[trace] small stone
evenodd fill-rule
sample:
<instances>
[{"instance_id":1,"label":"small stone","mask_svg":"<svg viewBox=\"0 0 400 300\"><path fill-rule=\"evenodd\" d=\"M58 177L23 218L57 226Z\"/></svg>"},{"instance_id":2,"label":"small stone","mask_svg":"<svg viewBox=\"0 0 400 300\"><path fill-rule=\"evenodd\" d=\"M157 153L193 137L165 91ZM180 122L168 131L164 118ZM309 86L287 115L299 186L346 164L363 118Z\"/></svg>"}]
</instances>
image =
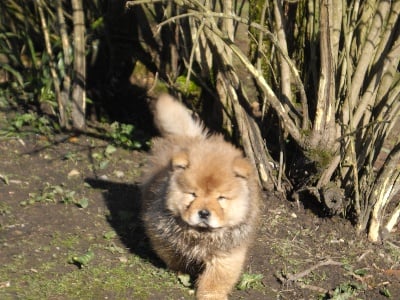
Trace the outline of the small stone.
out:
<instances>
[{"instance_id":1,"label":"small stone","mask_svg":"<svg viewBox=\"0 0 400 300\"><path fill-rule=\"evenodd\" d=\"M67 178L76 177L74 176L79 176L80 174L80 172L78 170L74 169L70 171L67 176L69 177Z\"/></svg>"}]
</instances>

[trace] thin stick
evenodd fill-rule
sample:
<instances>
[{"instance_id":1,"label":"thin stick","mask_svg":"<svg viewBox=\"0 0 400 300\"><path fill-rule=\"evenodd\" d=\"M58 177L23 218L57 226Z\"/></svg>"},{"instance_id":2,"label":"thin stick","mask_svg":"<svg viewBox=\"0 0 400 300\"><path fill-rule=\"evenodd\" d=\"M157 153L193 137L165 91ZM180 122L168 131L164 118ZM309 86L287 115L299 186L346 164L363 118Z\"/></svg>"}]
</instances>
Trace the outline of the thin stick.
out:
<instances>
[{"instance_id":1,"label":"thin stick","mask_svg":"<svg viewBox=\"0 0 400 300\"><path fill-rule=\"evenodd\" d=\"M286 279L285 277L284 282L295 282L302 278L306 276L315 270L323 266L331 265L335 265L339 266L344 265L340 262L338 262L333 260L329 258L329 259L326 260L318 263L315 265L299 273L295 274L289 274L285 275Z\"/></svg>"},{"instance_id":2,"label":"thin stick","mask_svg":"<svg viewBox=\"0 0 400 300\"><path fill-rule=\"evenodd\" d=\"M125 9L126 8L128 9L136 5L145 4L151 4L161 2L164 0L136 0L134 1L127 1L125 5Z\"/></svg>"},{"instance_id":3,"label":"thin stick","mask_svg":"<svg viewBox=\"0 0 400 300\"><path fill-rule=\"evenodd\" d=\"M196 36L194 40L194 41L190 55L189 61L188 72L186 79L186 84L185 88L187 88L190 78L191 75L193 70L192 69L195 53L196 50L199 43L200 36L203 32L204 26L204 20L202 20L201 23L196 32Z\"/></svg>"}]
</instances>

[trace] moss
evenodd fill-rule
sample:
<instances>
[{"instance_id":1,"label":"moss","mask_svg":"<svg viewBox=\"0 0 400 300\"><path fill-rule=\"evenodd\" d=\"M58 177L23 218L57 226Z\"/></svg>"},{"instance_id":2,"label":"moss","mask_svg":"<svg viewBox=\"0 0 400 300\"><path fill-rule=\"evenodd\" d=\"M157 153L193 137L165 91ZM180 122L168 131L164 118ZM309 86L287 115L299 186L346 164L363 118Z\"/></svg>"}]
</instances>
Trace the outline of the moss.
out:
<instances>
[{"instance_id":1,"label":"moss","mask_svg":"<svg viewBox=\"0 0 400 300\"><path fill-rule=\"evenodd\" d=\"M318 169L325 169L331 162L333 157L333 153L326 149L320 148L315 148L317 149L312 149L307 151L307 155L311 160L315 162Z\"/></svg>"},{"instance_id":2,"label":"moss","mask_svg":"<svg viewBox=\"0 0 400 300\"><path fill-rule=\"evenodd\" d=\"M180 92L186 97L195 98L199 98L200 95L202 90L200 86L194 81L191 79L187 80L186 76L181 75L183 76L179 76L176 80L175 85L179 92Z\"/></svg>"}]
</instances>

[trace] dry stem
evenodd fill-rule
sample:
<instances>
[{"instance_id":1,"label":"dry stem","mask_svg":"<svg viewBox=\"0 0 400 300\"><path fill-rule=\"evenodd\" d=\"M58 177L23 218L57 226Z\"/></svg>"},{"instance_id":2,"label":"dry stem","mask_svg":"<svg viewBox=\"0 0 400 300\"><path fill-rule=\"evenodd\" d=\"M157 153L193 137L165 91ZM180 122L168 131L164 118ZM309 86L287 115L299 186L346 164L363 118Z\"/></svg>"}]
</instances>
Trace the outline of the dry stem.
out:
<instances>
[{"instance_id":1,"label":"dry stem","mask_svg":"<svg viewBox=\"0 0 400 300\"><path fill-rule=\"evenodd\" d=\"M335 265L340 266L343 264L340 262L335 261L330 258L329 258L325 260L320 262L301 272L296 274L286 274L284 279L284 283L291 282L295 282L306 276L315 270L321 267L329 265Z\"/></svg>"},{"instance_id":2,"label":"dry stem","mask_svg":"<svg viewBox=\"0 0 400 300\"><path fill-rule=\"evenodd\" d=\"M60 84L56 69L56 66L54 62L54 57L51 45L50 38L49 30L47 24L43 9L43 0L39 0L38 3L38 10L40 18L45 44L46 51L49 57L49 63L50 73L53 80L53 83L55 94L59 108L59 122L62 127L65 127L67 123L66 114L65 108L61 97Z\"/></svg>"}]
</instances>

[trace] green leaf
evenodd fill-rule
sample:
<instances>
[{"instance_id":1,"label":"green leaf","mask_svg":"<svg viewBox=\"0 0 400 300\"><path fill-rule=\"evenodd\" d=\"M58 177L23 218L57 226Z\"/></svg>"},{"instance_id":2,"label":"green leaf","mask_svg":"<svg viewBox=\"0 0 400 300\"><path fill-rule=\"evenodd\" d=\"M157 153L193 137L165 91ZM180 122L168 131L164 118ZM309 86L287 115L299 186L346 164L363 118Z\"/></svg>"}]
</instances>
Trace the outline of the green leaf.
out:
<instances>
[{"instance_id":1,"label":"green leaf","mask_svg":"<svg viewBox=\"0 0 400 300\"><path fill-rule=\"evenodd\" d=\"M20 72L19 72L15 69L10 66L11 65L6 64L2 64L1 67L3 69L13 75L16 80L20 86L23 86L23 78Z\"/></svg>"},{"instance_id":2,"label":"green leaf","mask_svg":"<svg viewBox=\"0 0 400 300\"><path fill-rule=\"evenodd\" d=\"M112 145L108 145L105 150L105 155L108 156L112 154L117 150L116 147L115 147Z\"/></svg>"},{"instance_id":3,"label":"green leaf","mask_svg":"<svg viewBox=\"0 0 400 300\"><path fill-rule=\"evenodd\" d=\"M192 286L191 279L189 274L180 274L177 276L179 281L182 285L186 287L190 287Z\"/></svg>"},{"instance_id":4,"label":"green leaf","mask_svg":"<svg viewBox=\"0 0 400 300\"><path fill-rule=\"evenodd\" d=\"M258 286L261 286L262 284L263 275L261 274L252 274L244 273L241 278L240 282L237 285L237 289L242 290L252 289Z\"/></svg>"},{"instance_id":5,"label":"green leaf","mask_svg":"<svg viewBox=\"0 0 400 300\"><path fill-rule=\"evenodd\" d=\"M0 179L4 181L3 182L7 185L9 185L9 180L7 175L4 175L0 174Z\"/></svg>"},{"instance_id":6,"label":"green leaf","mask_svg":"<svg viewBox=\"0 0 400 300\"><path fill-rule=\"evenodd\" d=\"M100 162L99 167L101 170L105 169L108 165L109 164L109 160L104 160Z\"/></svg>"},{"instance_id":7,"label":"green leaf","mask_svg":"<svg viewBox=\"0 0 400 300\"><path fill-rule=\"evenodd\" d=\"M91 155L93 159L98 160L102 159L103 157L103 155L102 154L98 152L93 152L95 153L91 153L93 154Z\"/></svg>"},{"instance_id":8,"label":"green leaf","mask_svg":"<svg viewBox=\"0 0 400 300\"><path fill-rule=\"evenodd\" d=\"M77 205L81 208L87 208L89 204L89 202L87 198L84 198L80 199L77 203L76 201L76 205Z\"/></svg>"},{"instance_id":9,"label":"green leaf","mask_svg":"<svg viewBox=\"0 0 400 300\"><path fill-rule=\"evenodd\" d=\"M391 298L391 294L389 290L388 291L387 287L382 287L379 291L380 294L386 297Z\"/></svg>"},{"instance_id":10,"label":"green leaf","mask_svg":"<svg viewBox=\"0 0 400 300\"><path fill-rule=\"evenodd\" d=\"M90 250L89 249L86 253L80 256L73 256L69 262L78 265L79 267L86 266L94 257L94 252Z\"/></svg>"},{"instance_id":11,"label":"green leaf","mask_svg":"<svg viewBox=\"0 0 400 300\"><path fill-rule=\"evenodd\" d=\"M63 188L59 185L55 185L57 186L54 186L54 192L58 194L63 194L64 192ZM69 196L74 197L72 196L76 193L73 191L71 191L73 192L68 195Z\"/></svg>"},{"instance_id":12,"label":"green leaf","mask_svg":"<svg viewBox=\"0 0 400 300\"><path fill-rule=\"evenodd\" d=\"M361 276L363 276L367 274L367 270L365 269L357 269L359 270L355 270L354 273L355 274Z\"/></svg>"},{"instance_id":13,"label":"green leaf","mask_svg":"<svg viewBox=\"0 0 400 300\"><path fill-rule=\"evenodd\" d=\"M109 231L105 233L104 233L103 237L107 240L113 239L117 235L115 231Z\"/></svg>"},{"instance_id":14,"label":"green leaf","mask_svg":"<svg viewBox=\"0 0 400 300\"><path fill-rule=\"evenodd\" d=\"M90 26L91 26L91 29L94 30L98 28L98 27L102 27L104 24L104 22L103 17L99 17L99 18L93 21Z\"/></svg>"}]
</instances>

